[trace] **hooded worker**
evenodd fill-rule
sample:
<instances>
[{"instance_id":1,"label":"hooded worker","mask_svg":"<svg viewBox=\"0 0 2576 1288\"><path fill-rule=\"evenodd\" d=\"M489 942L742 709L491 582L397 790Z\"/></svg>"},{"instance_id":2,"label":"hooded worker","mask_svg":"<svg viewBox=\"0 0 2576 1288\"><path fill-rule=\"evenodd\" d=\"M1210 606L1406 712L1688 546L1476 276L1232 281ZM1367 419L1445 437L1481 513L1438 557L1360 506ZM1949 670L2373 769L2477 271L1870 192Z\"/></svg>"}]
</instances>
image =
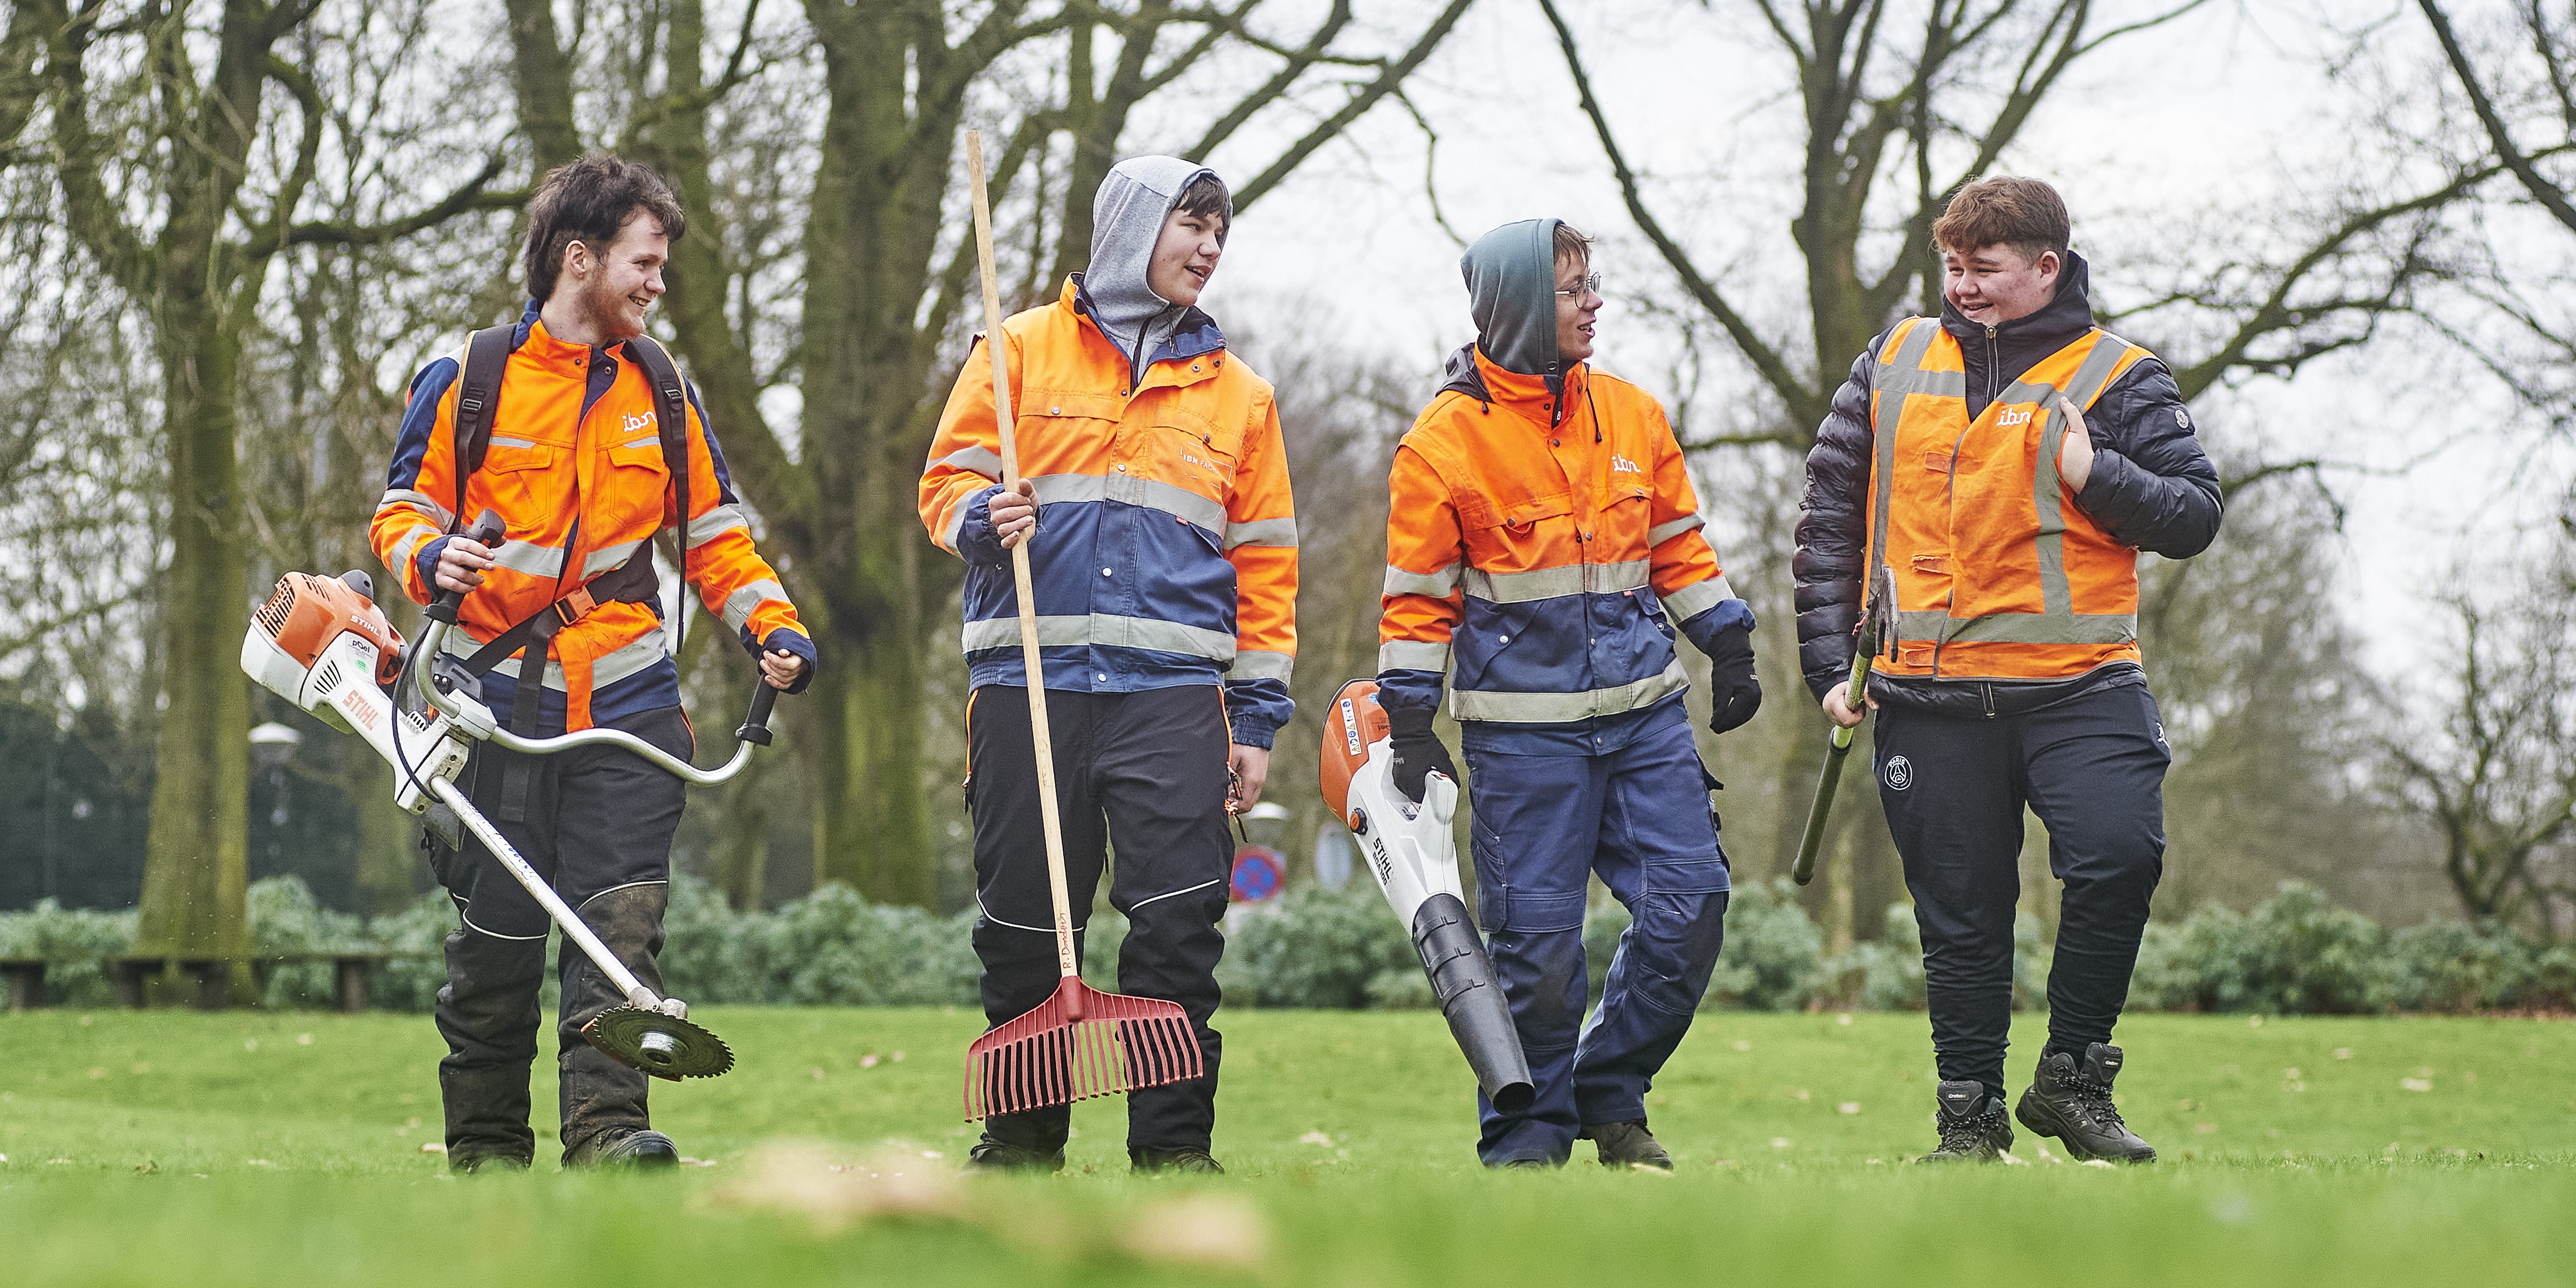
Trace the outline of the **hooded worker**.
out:
<instances>
[{"instance_id":1,"label":"hooded worker","mask_svg":"<svg viewBox=\"0 0 2576 1288\"><path fill-rule=\"evenodd\" d=\"M919 513L934 541L966 562L962 641L973 683L966 712L979 913L973 928L987 1018L997 1027L1048 1000L1058 981L1046 849L1009 548L1028 542L1074 927L1080 932L1110 844L1118 855L1109 898L1131 927L1119 957L1119 992L1181 1003L1198 1034L1204 1077L1130 1093L1128 1146L1136 1170L1221 1171L1209 1152L1220 1049L1212 1019L1232 851L1226 822L1259 800L1275 730L1290 717L1298 535L1272 387L1231 354L1214 320L1196 307L1230 232L1231 196L1214 171L1176 158L1147 156L1118 163L1097 190L1089 271L1070 276L1057 299L1004 322L1021 488L1004 490L987 335L968 356L944 412L920 483ZM970 1159L981 1168L1061 1168L1070 1110L1060 1107L992 1116Z\"/></svg>"},{"instance_id":2,"label":"hooded worker","mask_svg":"<svg viewBox=\"0 0 2576 1288\"><path fill-rule=\"evenodd\" d=\"M1481 1098L1480 1158L1490 1166L1563 1164L1577 1138L1594 1140L1603 1165L1673 1166L1646 1126L1645 1092L1688 1028L1719 951L1730 882L1705 773L1685 709L1688 683L1674 641L1685 635L1712 659L1712 730L1732 731L1758 710L1749 606L1733 592L1705 535L1694 488L1661 406L1639 388L1589 366L1601 298L1586 236L1555 219L1508 223L1475 242L1461 262L1478 338L1448 359L1446 383L1400 443L1393 464L1378 681L1392 729L1396 785L1418 801L1429 771L1458 776L1431 724L1445 685L1467 759L1479 914L1538 1093L1527 1112L1505 1114ZM1631 913L1596 1013L1583 1023L1587 976L1582 936L1588 878L1596 873Z\"/></svg>"}]
</instances>

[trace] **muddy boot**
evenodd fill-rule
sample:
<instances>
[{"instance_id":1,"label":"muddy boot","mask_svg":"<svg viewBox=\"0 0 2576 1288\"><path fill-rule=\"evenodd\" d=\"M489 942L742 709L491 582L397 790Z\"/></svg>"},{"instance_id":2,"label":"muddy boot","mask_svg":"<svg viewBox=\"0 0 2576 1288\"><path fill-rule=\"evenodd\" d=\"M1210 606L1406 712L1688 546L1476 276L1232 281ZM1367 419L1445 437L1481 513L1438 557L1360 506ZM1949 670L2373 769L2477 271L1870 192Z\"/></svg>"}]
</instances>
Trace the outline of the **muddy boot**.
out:
<instances>
[{"instance_id":1,"label":"muddy boot","mask_svg":"<svg viewBox=\"0 0 2576 1288\"><path fill-rule=\"evenodd\" d=\"M1134 1172L1142 1174L1165 1173L1221 1175L1224 1170L1208 1151L1201 1149L1131 1149L1131 1167Z\"/></svg>"},{"instance_id":2,"label":"muddy boot","mask_svg":"<svg viewBox=\"0 0 2576 1288\"><path fill-rule=\"evenodd\" d=\"M1596 1125L1583 1128L1576 1138L1595 1141L1600 1166L1610 1169L1638 1167L1671 1172L1675 1165L1671 1156L1648 1131L1646 1120L1640 1120Z\"/></svg>"},{"instance_id":3,"label":"muddy boot","mask_svg":"<svg viewBox=\"0 0 2576 1288\"><path fill-rule=\"evenodd\" d=\"M544 938L514 939L486 934L468 927L450 933L445 943L449 978L435 999L434 1022L450 1048L438 1067L448 1159L453 1170L471 1173L499 1163L523 1170L533 1159L535 1140L530 1124L530 1074L540 1023L537 995L544 964Z\"/></svg>"},{"instance_id":4,"label":"muddy boot","mask_svg":"<svg viewBox=\"0 0 2576 1288\"><path fill-rule=\"evenodd\" d=\"M1070 1130L1070 1106L1052 1106L1022 1113L994 1115L987 1119L981 1139L970 1151L968 1171L1060 1171L1064 1165L1064 1149Z\"/></svg>"},{"instance_id":5,"label":"muddy boot","mask_svg":"<svg viewBox=\"0 0 2576 1288\"><path fill-rule=\"evenodd\" d=\"M2127 1128L2112 1099L2112 1087L2122 1063L2121 1049L2102 1043L2090 1044L2080 1065L2072 1055L2061 1053L2042 1056L2034 1083L2017 1104L2016 1115L2023 1126L2040 1136L2058 1138L2071 1156L2081 1160L2102 1159L2118 1162L2147 1163L2155 1161L2155 1150Z\"/></svg>"},{"instance_id":6,"label":"muddy boot","mask_svg":"<svg viewBox=\"0 0 2576 1288\"><path fill-rule=\"evenodd\" d=\"M2000 1095L1990 1095L1982 1084L1969 1079L1939 1082L1935 1123L1940 1135L1940 1145L1918 1162L2000 1162L2011 1148L2013 1137Z\"/></svg>"},{"instance_id":7,"label":"muddy boot","mask_svg":"<svg viewBox=\"0 0 2576 1288\"><path fill-rule=\"evenodd\" d=\"M608 1152L650 1126L647 1108L648 1075L622 1064L590 1044L580 1031L598 1014L627 1001L579 948L567 942L560 947L561 1015L558 1033L562 1135L565 1163ZM655 959L663 940L662 921L668 887L659 882L621 887L590 898L577 908L578 914L642 984L658 993L662 985Z\"/></svg>"},{"instance_id":8,"label":"muddy boot","mask_svg":"<svg viewBox=\"0 0 2576 1288\"><path fill-rule=\"evenodd\" d=\"M610 1168L629 1168L639 1170L659 1170L675 1167L681 1159L675 1145L666 1135L646 1129L594 1135L574 1150L567 1150L564 1163L567 1169Z\"/></svg>"}]
</instances>

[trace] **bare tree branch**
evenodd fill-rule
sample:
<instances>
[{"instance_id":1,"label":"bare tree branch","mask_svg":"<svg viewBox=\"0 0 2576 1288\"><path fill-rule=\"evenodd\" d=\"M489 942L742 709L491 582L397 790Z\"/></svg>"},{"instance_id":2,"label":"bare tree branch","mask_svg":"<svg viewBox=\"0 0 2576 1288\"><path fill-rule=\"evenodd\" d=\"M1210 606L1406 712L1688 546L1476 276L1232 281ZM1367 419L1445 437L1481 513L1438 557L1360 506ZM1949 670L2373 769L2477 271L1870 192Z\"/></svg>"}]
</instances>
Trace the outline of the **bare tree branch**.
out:
<instances>
[{"instance_id":1,"label":"bare tree branch","mask_svg":"<svg viewBox=\"0 0 2576 1288\"><path fill-rule=\"evenodd\" d=\"M2438 39L2446 59L2465 90L2477 116L2505 169L2510 170L2528 193L2561 224L2576 232L2576 209L2565 190L2540 173L2532 159L2519 148L2453 30L2452 24L2437 0L2417 0ZM2544 58L2555 72L2555 58L2550 58L2544 41Z\"/></svg>"}]
</instances>

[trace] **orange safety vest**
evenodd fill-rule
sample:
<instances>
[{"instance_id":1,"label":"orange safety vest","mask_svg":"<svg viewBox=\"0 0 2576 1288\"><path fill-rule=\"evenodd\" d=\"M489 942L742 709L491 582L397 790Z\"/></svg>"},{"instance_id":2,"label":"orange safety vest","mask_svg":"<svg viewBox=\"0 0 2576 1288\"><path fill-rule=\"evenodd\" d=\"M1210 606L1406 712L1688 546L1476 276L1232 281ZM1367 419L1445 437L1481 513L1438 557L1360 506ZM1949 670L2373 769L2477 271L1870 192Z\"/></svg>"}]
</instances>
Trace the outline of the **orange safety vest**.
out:
<instances>
[{"instance_id":1,"label":"orange safety vest","mask_svg":"<svg viewBox=\"0 0 2576 1288\"><path fill-rule=\"evenodd\" d=\"M2014 680L2063 680L2117 661L2138 662L2136 551L2113 538L2066 497L2057 461L2068 423L2056 400L2061 393L2083 410L2149 352L2097 327L2025 371L1973 419L1968 415L1963 350L1935 319L1916 317L1891 330L1871 378L1874 457L1868 514L1872 554L1864 584L1875 595L1881 565L1894 570L1897 628L1878 669L1893 676Z\"/></svg>"}]
</instances>

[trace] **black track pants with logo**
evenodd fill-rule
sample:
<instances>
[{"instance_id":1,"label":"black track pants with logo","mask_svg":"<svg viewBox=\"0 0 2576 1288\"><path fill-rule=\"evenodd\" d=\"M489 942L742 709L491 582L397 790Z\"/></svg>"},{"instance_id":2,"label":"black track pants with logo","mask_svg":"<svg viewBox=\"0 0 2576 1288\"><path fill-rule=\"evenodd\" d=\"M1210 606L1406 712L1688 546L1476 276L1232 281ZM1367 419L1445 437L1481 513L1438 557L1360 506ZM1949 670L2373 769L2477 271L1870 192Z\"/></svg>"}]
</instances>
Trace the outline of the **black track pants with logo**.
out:
<instances>
[{"instance_id":1,"label":"black track pants with logo","mask_svg":"<svg viewBox=\"0 0 2576 1288\"><path fill-rule=\"evenodd\" d=\"M2048 979L2050 1051L2082 1052L2088 1043L2109 1041L2128 989L2165 848L2160 789L2169 759L2154 698L2143 683L2107 688L2028 713L1987 718L1941 716L1891 705L1878 712L1874 739L1881 796L1910 889L1924 947L1929 1010L1940 1078L1978 1081L2002 1093L2012 991L2013 937L2026 806L2050 833L2050 870L2064 885L2057 941Z\"/></svg>"},{"instance_id":2,"label":"black track pants with logo","mask_svg":"<svg viewBox=\"0 0 2576 1288\"><path fill-rule=\"evenodd\" d=\"M1118 961L1118 992L1181 1003L1193 1023L1206 1066L1200 1078L1129 1094L1130 1151L1208 1149L1220 1057L1220 1035L1209 1025L1220 996L1214 973L1224 947L1218 924L1226 909L1232 850L1225 813L1230 737L1220 688L1185 686L1124 693L1048 692L1047 706L1077 951L1109 846L1116 851L1109 902L1130 920ZM976 688L969 705L970 802L980 914L972 931L988 1023L998 1026L1044 1003L1058 986L1059 969L1026 688L994 684ZM1061 1148L1068 1132L1069 1106L991 1118L986 1127L997 1139L1046 1152Z\"/></svg>"},{"instance_id":3,"label":"black track pants with logo","mask_svg":"<svg viewBox=\"0 0 2576 1288\"><path fill-rule=\"evenodd\" d=\"M531 758L487 744L477 747L461 780L478 809L497 820L505 769L518 760L530 770L523 823L495 822L503 835L641 981L657 990L670 850L685 802L682 781L624 749L589 747ZM450 1050L438 1066L451 1162L482 1155L532 1158L529 1078L541 1024L538 1003L551 917L484 847L469 836L463 851L433 850L433 868L459 909L463 925L446 938L448 981L438 994L433 1017ZM590 1046L580 1030L601 1012L626 1000L577 946L565 941L557 955L562 987L558 1028L562 1146L568 1156L587 1143L647 1127L647 1077ZM681 710L671 706L614 723L662 750L686 759L694 744Z\"/></svg>"}]
</instances>

